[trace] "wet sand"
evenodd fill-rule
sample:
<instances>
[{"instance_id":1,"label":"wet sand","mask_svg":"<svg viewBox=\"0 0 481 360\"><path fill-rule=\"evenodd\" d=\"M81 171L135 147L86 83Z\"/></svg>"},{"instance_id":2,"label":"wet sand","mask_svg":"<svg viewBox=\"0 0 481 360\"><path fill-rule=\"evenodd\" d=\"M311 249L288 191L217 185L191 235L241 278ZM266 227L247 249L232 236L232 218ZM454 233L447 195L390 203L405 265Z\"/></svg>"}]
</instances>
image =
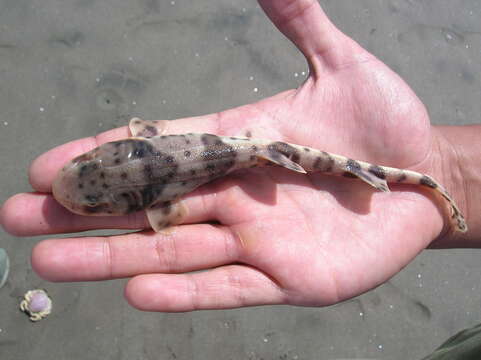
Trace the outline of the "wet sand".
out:
<instances>
[{"instance_id":1,"label":"wet sand","mask_svg":"<svg viewBox=\"0 0 481 360\"><path fill-rule=\"evenodd\" d=\"M272 25L254 1L210 1L102 0L43 1L7 0L0 2L0 144L1 181L0 202L17 192L30 190L26 173L29 163L39 154L64 142L125 124L133 116L155 119L169 119L209 113L255 101L299 85L307 75L307 66L298 51ZM40 238L17 238L1 232L0 245L9 252L12 273L0 293L0 356L2 360L25 359L321 359L352 358L419 359L459 330L478 323L480 316L480 253L476 251L426 251L388 283L353 300L328 308L262 307L227 311L209 311L181 314L161 314L143 313L130 308L122 296L124 281L58 284L44 282L31 270L30 249ZM372 0L320 1L332 19L339 27L395 70L406 80L425 103L435 124L467 124L481 121L481 3L477 0L376 1ZM32 324L17 308L26 290L46 287L53 300L53 313L39 324Z\"/></svg>"}]
</instances>

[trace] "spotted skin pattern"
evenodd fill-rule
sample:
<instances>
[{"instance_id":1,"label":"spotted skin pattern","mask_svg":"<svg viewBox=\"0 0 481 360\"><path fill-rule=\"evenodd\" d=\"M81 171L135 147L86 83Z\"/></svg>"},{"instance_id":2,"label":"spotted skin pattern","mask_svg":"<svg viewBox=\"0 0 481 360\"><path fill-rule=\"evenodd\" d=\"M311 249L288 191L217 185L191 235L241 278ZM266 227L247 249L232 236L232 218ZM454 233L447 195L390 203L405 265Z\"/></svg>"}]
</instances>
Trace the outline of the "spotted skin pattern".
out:
<instances>
[{"instance_id":1,"label":"spotted skin pattern","mask_svg":"<svg viewBox=\"0 0 481 360\"><path fill-rule=\"evenodd\" d=\"M240 169L266 166L275 164L300 173L320 172L357 178L384 192L390 192L387 182L417 185L430 189L439 194L449 203L453 227L458 231L465 232L467 228L463 215L447 191L431 177L417 172L372 164L302 146L276 141L253 139L249 137L229 137L206 134L161 135L161 123L134 118L130 122L129 127L133 137L104 144L72 160L60 170L53 184L53 194L57 201L76 214L101 216L127 214L145 209L152 228L157 232L172 225L183 223L187 210L180 200L181 196L190 192L202 185Z\"/></svg>"}]
</instances>

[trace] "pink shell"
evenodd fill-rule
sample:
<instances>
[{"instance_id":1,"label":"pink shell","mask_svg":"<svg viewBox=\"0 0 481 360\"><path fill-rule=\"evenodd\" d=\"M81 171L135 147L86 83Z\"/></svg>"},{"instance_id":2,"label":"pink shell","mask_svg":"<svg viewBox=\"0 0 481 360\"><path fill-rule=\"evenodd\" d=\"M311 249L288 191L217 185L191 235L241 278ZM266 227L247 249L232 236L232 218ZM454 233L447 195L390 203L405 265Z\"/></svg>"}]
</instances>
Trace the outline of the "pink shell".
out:
<instances>
[{"instance_id":1,"label":"pink shell","mask_svg":"<svg viewBox=\"0 0 481 360\"><path fill-rule=\"evenodd\" d=\"M30 312L36 312L34 313L45 311L49 306L49 299L47 295L45 293L41 292L35 292L32 297L31 299L28 307Z\"/></svg>"}]
</instances>

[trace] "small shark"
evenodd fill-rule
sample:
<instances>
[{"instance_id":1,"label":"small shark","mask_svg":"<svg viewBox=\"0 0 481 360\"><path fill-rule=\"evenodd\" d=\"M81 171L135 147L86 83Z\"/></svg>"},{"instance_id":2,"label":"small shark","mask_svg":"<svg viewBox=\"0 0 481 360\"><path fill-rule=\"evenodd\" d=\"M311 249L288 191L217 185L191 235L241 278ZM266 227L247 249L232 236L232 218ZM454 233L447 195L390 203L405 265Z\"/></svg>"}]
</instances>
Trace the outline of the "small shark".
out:
<instances>
[{"instance_id":1,"label":"small shark","mask_svg":"<svg viewBox=\"0 0 481 360\"><path fill-rule=\"evenodd\" d=\"M151 227L156 231L183 222L187 211L180 198L202 185L240 169L277 165L302 174L316 172L357 178L383 192L390 192L387 182L417 185L433 190L442 196L450 206L451 220L454 229L461 232L467 232L467 225L458 207L443 186L428 175L408 170L376 165L304 146L284 142L231 136L219 136L211 134L200 134L162 135L158 129L160 123L133 118L128 125L133 137L104 144L68 162L59 172L53 184L53 195L58 202L75 214L103 216L127 214L145 209Z\"/></svg>"}]
</instances>

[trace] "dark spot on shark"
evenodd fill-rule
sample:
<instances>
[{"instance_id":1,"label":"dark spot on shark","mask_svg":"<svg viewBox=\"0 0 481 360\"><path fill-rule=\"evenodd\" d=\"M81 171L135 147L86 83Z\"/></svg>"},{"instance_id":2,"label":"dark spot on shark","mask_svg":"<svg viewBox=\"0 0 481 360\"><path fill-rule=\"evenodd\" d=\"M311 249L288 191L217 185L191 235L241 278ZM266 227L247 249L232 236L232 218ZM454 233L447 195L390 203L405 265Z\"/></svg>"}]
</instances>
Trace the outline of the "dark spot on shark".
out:
<instances>
[{"instance_id":1,"label":"dark spot on shark","mask_svg":"<svg viewBox=\"0 0 481 360\"><path fill-rule=\"evenodd\" d=\"M368 170L370 173L381 179L386 179L386 174L385 170L381 167L377 165L371 165Z\"/></svg>"},{"instance_id":2,"label":"dark spot on shark","mask_svg":"<svg viewBox=\"0 0 481 360\"><path fill-rule=\"evenodd\" d=\"M155 200L162 192L165 186L160 184L157 184L153 185L148 185L146 186L140 191L142 203L142 207L145 208L152 204Z\"/></svg>"},{"instance_id":3,"label":"dark spot on shark","mask_svg":"<svg viewBox=\"0 0 481 360\"><path fill-rule=\"evenodd\" d=\"M276 142L269 144L267 148L271 156L275 159L279 158L278 154L280 153L281 154L287 157L291 160L296 163L298 163L300 159L300 155L298 150L294 147L284 142Z\"/></svg>"},{"instance_id":4,"label":"dark spot on shark","mask_svg":"<svg viewBox=\"0 0 481 360\"><path fill-rule=\"evenodd\" d=\"M138 197L139 193L134 191L129 191L131 192L124 192L119 195L123 198L124 198L127 203L127 207L126 214L141 210L143 208L142 203L143 205L143 201Z\"/></svg>"},{"instance_id":5,"label":"dark spot on shark","mask_svg":"<svg viewBox=\"0 0 481 360\"><path fill-rule=\"evenodd\" d=\"M216 166L214 165L216 164L207 164L205 167L206 170L211 172L214 171L215 171Z\"/></svg>"},{"instance_id":6,"label":"dark spot on shark","mask_svg":"<svg viewBox=\"0 0 481 360\"><path fill-rule=\"evenodd\" d=\"M361 170L361 165L356 161L352 159L348 159L347 161L346 168L349 170L347 171L357 172Z\"/></svg>"},{"instance_id":7,"label":"dark spot on shark","mask_svg":"<svg viewBox=\"0 0 481 360\"><path fill-rule=\"evenodd\" d=\"M207 146L216 144L216 142L220 141L222 142L218 136L210 134L205 134L201 135L201 143Z\"/></svg>"},{"instance_id":8,"label":"dark spot on shark","mask_svg":"<svg viewBox=\"0 0 481 360\"><path fill-rule=\"evenodd\" d=\"M131 158L134 159L138 159L143 158L149 156L154 156L158 154L155 150L154 148L148 141L144 140L124 140L126 143L126 145L130 145L132 149L131 154Z\"/></svg>"},{"instance_id":9,"label":"dark spot on shark","mask_svg":"<svg viewBox=\"0 0 481 360\"><path fill-rule=\"evenodd\" d=\"M427 186L431 188L435 189L439 186L434 182L434 180L428 176L424 175L420 180L420 184Z\"/></svg>"},{"instance_id":10,"label":"dark spot on shark","mask_svg":"<svg viewBox=\"0 0 481 360\"><path fill-rule=\"evenodd\" d=\"M407 178L406 174L403 171L398 177L396 181L399 182L404 182Z\"/></svg>"},{"instance_id":11,"label":"dark spot on shark","mask_svg":"<svg viewBox=\"0 0 481 360\"><path fill-rule=\"evenodd\" d=\"M166 215L170 214L172 210L171 203L170 201L167 201L162 204L162 212L165 216Z\"/></svg>"},{"instance_id":12,"label":"dark spot on shark","mask_svg":"<svg viewBox=\"0 0 481 360\"><path fill-rule=\"evenodd\" d=\"M327 159L327 164L324 170L326 172L331 172L333 169L335 162L335 161L331 156L330 154L324 151L322 153Z\"/></svg>"},{"instance_id":13,"label":"dark spot on shark","mask_svg":"<svg viewBox=\"0 0 481 360\"><path fill-rule=\"evenodd\" d=\"M80 178L93 172L95 170L92 167L87 164L83 164L79 169L79 176Z\"/></svg>"},{"instance_id":14,"label":"dark spot on shark","mask_svg":"<svg viewBox=\"0 0 481 360\"><path fill-rule=\"evenodd\" d=\"M153 126L149 125L147 126L146 126L144 130L141 132L142 136L147 137L152 137L157 135L158 133L157 128Z\"/></svg>"}]
</instances>

